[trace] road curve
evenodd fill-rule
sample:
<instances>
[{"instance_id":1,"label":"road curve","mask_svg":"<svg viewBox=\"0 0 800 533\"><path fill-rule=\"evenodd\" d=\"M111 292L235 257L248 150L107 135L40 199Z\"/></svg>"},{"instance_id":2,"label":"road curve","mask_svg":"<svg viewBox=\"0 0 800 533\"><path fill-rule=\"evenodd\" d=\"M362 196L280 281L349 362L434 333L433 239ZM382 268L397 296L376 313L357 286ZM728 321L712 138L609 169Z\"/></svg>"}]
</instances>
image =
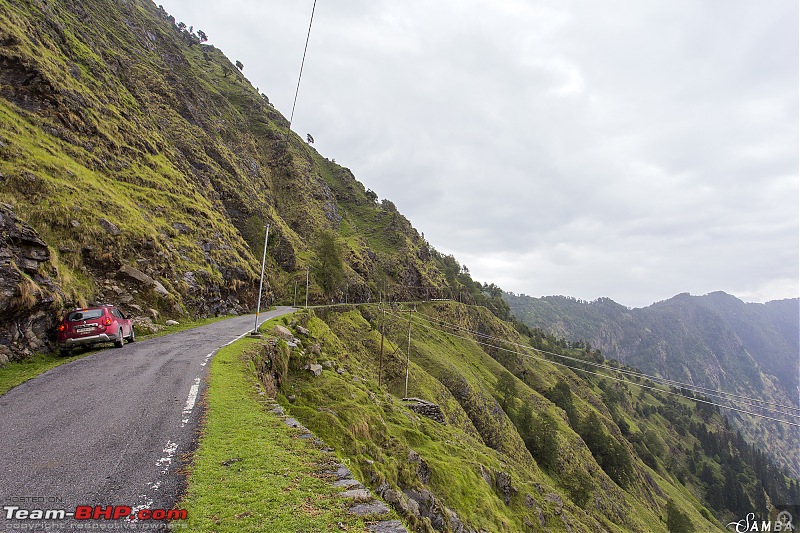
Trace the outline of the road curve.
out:
<instances>
[{"instance_id":1,"label":"road curve","mask_svg":"<svg viewBox=\"0 0 800 533\"><path fill-rule=\"evenodd\" d=\"M178 473L186 453L192 451L196 441L200 410L197 400L201 397L210 359L217 350L251 331L256 317L250 315L228 319L193 329L125 345L122 349L109 348L55 368L11 390L0 398L0 531L43 529L47 523L20 517L27 510L64 510L72 513L77 506L127 506L133 509L172 509L183 488L184 479ZM283 307L260 315L259 322L291 312L292 308Z\"/></svg>"}]
</instances>

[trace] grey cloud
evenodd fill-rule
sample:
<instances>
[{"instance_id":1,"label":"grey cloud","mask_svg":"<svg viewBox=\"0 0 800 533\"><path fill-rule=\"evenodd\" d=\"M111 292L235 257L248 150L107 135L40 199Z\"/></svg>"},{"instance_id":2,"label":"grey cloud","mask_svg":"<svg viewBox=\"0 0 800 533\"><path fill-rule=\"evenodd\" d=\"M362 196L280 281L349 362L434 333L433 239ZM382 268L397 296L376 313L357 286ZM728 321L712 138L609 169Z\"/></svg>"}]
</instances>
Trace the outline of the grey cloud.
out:
<instances>
[{"instance_id":1,"label":"grey cloud","mask_svg":"<svg viewBox=\"0 0 800 533\"><path fill-rule=\"evenodd\" d=\"M759 300L798 295L798 6L796 2L657 0L652 2L571 0L567 2L506 0L431 3L413 0L319 3L293 129L314 134L318 151L351 169L365 185L393 201L434 246L468 264L475 278L532 295L563 293L588 299L607 295L627 305L643 305L686 291L701 294L720 289ZM232 7L207 0L170 0L164 6L179 19L203 28L230 57L244 61L247 75L288 116L312 2L239 1Z\"/></svg>"}]
</instances>

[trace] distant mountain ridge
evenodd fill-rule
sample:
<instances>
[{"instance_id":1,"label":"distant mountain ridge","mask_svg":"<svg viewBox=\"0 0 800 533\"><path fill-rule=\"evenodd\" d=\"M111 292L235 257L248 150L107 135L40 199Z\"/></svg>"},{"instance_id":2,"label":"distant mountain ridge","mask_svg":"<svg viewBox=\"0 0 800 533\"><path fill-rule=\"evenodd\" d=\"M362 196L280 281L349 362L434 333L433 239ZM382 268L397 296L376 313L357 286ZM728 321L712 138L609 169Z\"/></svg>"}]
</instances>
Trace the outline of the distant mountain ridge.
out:
<instances>
[{"instance_id":1,"label":"distant mountain ridge","mask_svg":"<svg viewBox=\"0 0 800 533\"><path fill-rule=\"evenodd\" d=\"M572 340L585 340L605 355L649 374L686 383L760 399L782 405L798 405L798 365L800 350L800 302L797 298L764 303L746 303L725 292L715 292L702 296L695 296L685 293L643 308L628 308L606 298L588 302L562 296L536 298L506 293L504 297L516 317L529 326ZM800 450L797 431L786 431L787 426L778 427L762 419L743 418L734 414L745 436L760 443L796 472L800 471ZM785 446L776 444L775 433L786 432Z\"/></svg>"}]
</instances>

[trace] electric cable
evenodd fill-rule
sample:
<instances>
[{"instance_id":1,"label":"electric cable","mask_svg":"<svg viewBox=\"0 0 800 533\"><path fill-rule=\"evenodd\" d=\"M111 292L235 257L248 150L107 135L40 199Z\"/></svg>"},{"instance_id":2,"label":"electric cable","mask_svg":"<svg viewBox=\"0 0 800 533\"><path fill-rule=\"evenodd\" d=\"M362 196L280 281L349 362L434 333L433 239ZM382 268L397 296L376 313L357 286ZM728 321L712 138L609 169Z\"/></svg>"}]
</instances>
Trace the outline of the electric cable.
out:
<instances>
[{"instance_id":1,"label":"electric cable","mask_svg":"<svg viewBox=\"0 0 800 533\"><path fill-rule=\"evenodd\" d=\"M800 412L800 408L748 397L691 384L681 382L667 378L652 376L637 370L611 367L597 362L589 361L551 352L478 332L472 331L462 326L455 325L419 312L417 314L453 328L459 329L483 338L500 342L550 355L582 364L593 366L611 371L647 379L658 383L679 386L693 392L715 396L725 400L766 409L761 405L767 405L793 411ZM769 411L781 414L785 414L773 410ZM726 396L735 396L732 399Z\"/></svg>"},{"instance_id":2,"label":"electric cable","mask_svg":"<svg viewBox=\"0 0 800 533\"><path fill-rule=\"evenodd\" d=\"M647 379L662 385L677 384L692 392L706 394L693 388L712 390L663 378L652 376L639 372L611 367L598 363L575 358L520 344L514 342L473 331L463 327L450 324L439 319L434 319L450 327L463 330L480 337L505 343L568 360L581 364L606 369L611 371ZM766 407L762 404L780 407L798 412L796 408L761 400L744 397L738 398L728 398L721 394L734 395L730 393L720 393L720 391L715 391L710 395L718 397L722 400L758 408L776 414L795 417L800 417L800 415L787 413ZM424 316L431 318L430 316L420 313Z\"/></svg>"},{"instance_id":3,"label":"electric cable","mask_svg":"<svg viewBox=\"0 0 800 533\"><path fill-rule=\"evenodd\" d=\"M554 353L475 331L438 319L417 311L417 319L439 322L445 326L464 331L478 337L499 342L572 361L582 365L587 365L648 380L663 387L676 384L694 393L707 394L700 389L711 391L711 396L717 396L720 400L756 408L775 414L800 419L800 415L778 411L764 406L768 405L800 412L798 408L746 397L729 398L722 395L734 396L734 394L648 375L640 372L612 367L594 362ZM577 371L583 372L640 387L658 391L726 409L800 427L799 424L752 412L708 400L688 396L684 394L619 378L606 374L595 372L523 353L450 333L441 329L436 329L448 335L525 357L551 363ZM389 312L399 320L404 320L402 316ZM353 305L378 305L376 303L350 304ZM421 326L434 329L424 324L417 322Z\"/></svg>"},{"instance_id":4,"label":"electric cable","mask_svg":"<svg viewBox=\"0 0 800 533\"><path fill-rule=\"evenodd\" d=\"M737 408L719 404L708 400L696 398L690 398L680 393L668 390L664 390L654 386L636 383L631 381L604 374L570 366L564 363L549 360L545 358L519 352L466 337L454 334L433 326L418 322L419 326L438 331L450 336L517 355L571 369L572 370L586 373L639 387L655 390L663 393L673 395L692 400L696 402L707 404L737 412L793 426L800 427L800 423L796 423ZM786 416L795 416L793 415L788 415L781 413Z\"/></svg>"},{"instance_id":5,"label":"electric cable","mask_svg":"<svg viewBox=\"0 0 800 533\"><path fill-rule=\"evenodd\" d=\"M287 142L291 131L291 127L298 97L301 79L302 78L303 70L308 48L316 4L316 0L314 0L305 45L299 74L293 104L288 126L287 129L286 140Z\"/></svg>"}]
</instances>

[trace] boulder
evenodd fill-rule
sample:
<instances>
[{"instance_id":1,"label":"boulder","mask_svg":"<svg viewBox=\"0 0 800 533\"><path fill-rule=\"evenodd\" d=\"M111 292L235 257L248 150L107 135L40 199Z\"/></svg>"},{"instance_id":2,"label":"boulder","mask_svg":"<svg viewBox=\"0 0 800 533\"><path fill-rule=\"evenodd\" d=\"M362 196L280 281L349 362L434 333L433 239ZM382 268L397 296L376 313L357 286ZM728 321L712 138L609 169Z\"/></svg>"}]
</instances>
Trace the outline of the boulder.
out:
<instances>
[{"instance_id":1,"label":"boulder","mask_svg":"<svg viewBox=\"0 0 800 533\"><path fill-rule=\"evenodd\" d=\"M333 486L338 488L353 489L364 489L363 485L358 481L354 479L349 478L345 479L339 480L333 483Z\"/></svg>"},{"instance_id":2,"label":"boulder","mask_svg":"<svg viewBox=\"0 0 800 533\"><path fill-rule=\"evenodd\" d=\"M331 473L339 480L350 478L352 478L352 472L343 465L337 463L337 470Z\"/></svg>"},{"instance_id":3,"label":"boulder","mask_svg":"<svg viewBox=\"0 0 800 533\"><path fill-rule=\"evenodd\" d=\"M122 232L116 225L104 218L100 218L99 225L109 234L113 236L119 236Z\"/></svg>"},{"instance_id":4,"label":"boulder","mask_svg":"<svg viewBox=\"0 0 800 533\"><path fill-rule=\"evenodd\" d=\"M0 367L1 367L9 362L9 360L10 350L5 346L1 344L0 345Z\"/></svg>"},{"instance_id":5,"label":"boulder","mask_svg":"<svg viewBox=\"0 0 800 533\"><path fill-rule=\"evenodd\" d=\"M383 483L378 489L378 494L403 517L409 512L408 499L401 491L394 489L387 483Z\"/></svg>"},{"instance_id":6,"label":"boulder","mask_svg":"<svg viewBox=\"0 0 800 533\"><path fill-rule=\"evenodd\" d=\"M352 488L354 489L347 490L339 494L343 498L358 500L368 500L372 499L372 494L368 489L362 488Z\"/></svg>"},{"instance_id":7,"label":"boulder","mask_svg":"<svg viewBox=\"0 0 800 533\"><path fill-rule=\"evenodd\" d=\"M271 332L276 336L288 342L293 342L294 337L290 330L285 327L280 325L275 325Z\"/></svg>"},{"instance_id":8,"label":"boulder","mask_svg":"<svg viewBox=\"0 0 800 533\"><path fill-rule=\"evenodd\" d=\"M381 521L368 525L367 530L372 533L407 533L408 531L399 520L384 520L386 521Z\"/></svg>"},{"instance_id":9,"label":"boulder","mask_svg":"<svg viewBox=\"0 0 800 533\"><path fill-rule=\"evenodd\" d=\"M169 293L165 287L159 282L155 280L143 272L129 265L122 265L118 272L118 277L126 278L133 281L146 289L153 289L158 294L163 297L168 297Z\"/></svg>"},{"instance_id":10,"label":"boulder","mask_svg":"<svg viewBox=\"0 0 800 533\"><path fill-rule=\"evenodd\" d=\"M380 515L384 515L390 512L389 508L382 502L373 499L371 502L358 504L349 509L349 513L359 516Z\"/></svg>"}]
</instances>

